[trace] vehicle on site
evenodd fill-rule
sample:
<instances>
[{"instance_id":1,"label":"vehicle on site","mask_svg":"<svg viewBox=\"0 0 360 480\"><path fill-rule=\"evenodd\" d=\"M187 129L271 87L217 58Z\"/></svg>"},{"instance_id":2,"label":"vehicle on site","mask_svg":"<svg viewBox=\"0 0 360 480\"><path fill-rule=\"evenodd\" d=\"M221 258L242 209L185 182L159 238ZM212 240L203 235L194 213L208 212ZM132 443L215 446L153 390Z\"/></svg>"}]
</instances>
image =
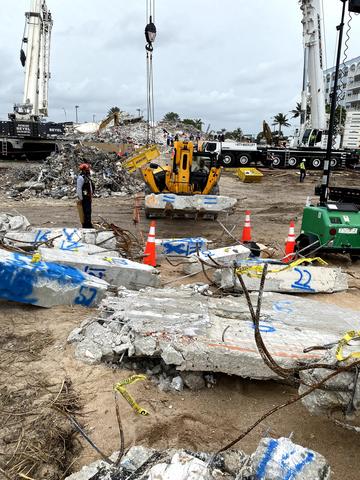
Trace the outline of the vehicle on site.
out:
<instances>
[{"instance_id":1,"label":"vehicle on site","mask_svg":"<svg viewBox=\"0 0 360 480\"><path fill-rule=\"evenodd\" d=\"M204 153L216 154L218 158L218 165L231 168L247 166L263 159L263 151L259 149L256 143L243 143L227 140L223 142L215 141L207 141L203 143L201 148Z\"/></svg>"},{"instance_id":2,"label":"vehicle on site","mask_svg":"<svg viewBox=\"0 0 360 480\"><path fill-rule=\"evenodd\" d=\"M221 175L221 168L217 164L217 154L195 151L193 142L185 142L179 141L174 143L172 164L163 166L152 163L141 171L146 184L145 211L147 217L163 216L165 214L193 214L200 215L210 218L215 218L218 213L232 207L236 204L236 200L228 197L220 197L219 187L218 183Z\"/></svg>"},{"instance_id":3,"label":"vehicle on site","mask_svg":"<svg viewBox=\"0 0 360 480\"><path fill-rule=\"evenodd\" d=\"M44 118L48 116L48 88L50 76L50 45L53 22L52 16L46 5L46 0L32 0L31 11L25 14L26 19L25 28L20 57L22 65L25 69L25 77L23 102L14 105L14 111L10 113L8 121L0 121L0 156L4 158L16 158L24 155L29 159L40 159L45 158L53 151L57 150L58 146L56 138L64 134L65 128L63 123L44 122ZM26 46L26 53L22 47Z\"/></svg>"},{"instance_id":4,"label":"vehicle on site","mask_svg":"<svg viewBox=\"0 0 360 480\"><path fill-rule=\"evenodd\" d=\"M327 146L326 159L324 163L324 172L321 185L316 188L315 193L320 196L319 204L306 206L303 213L301 232L296 240L297 250L303 255L307 255L313 252L349 253L352 259L360 259L360 189L341 187L329 187L331 167L332 143L337 102L337 96L333 93L332 98L328 142ZM338 87L344 23L347 0L342 0L342 17L340 25L337 27L339 32L338 49L333 92L336 92ZM351 0L349 4L349 10L360 13L360 1L357 5Z\"/></svg>"}]
</instances>

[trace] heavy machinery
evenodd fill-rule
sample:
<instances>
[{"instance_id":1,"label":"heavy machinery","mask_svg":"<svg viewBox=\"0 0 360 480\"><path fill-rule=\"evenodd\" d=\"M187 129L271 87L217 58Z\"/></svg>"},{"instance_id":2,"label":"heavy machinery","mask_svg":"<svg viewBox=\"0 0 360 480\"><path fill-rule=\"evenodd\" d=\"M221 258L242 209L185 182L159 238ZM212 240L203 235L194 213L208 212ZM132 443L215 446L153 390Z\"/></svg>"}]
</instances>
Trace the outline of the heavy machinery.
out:
<instances>
[{"instance_id":1,"label":"heavy machinery","mask_svg":"<svg viewBox=\"0 0 360 480\"><path fill-rule=\"evenodd\" d=\"M330 178L332 148L337 100L337 92L339 76L345 15L347 0L342 0L342 13L341 22L338 27L339 35L337 58L331 108L328 142L321 186L316 188L315 193L320 195L319 205L309 205L304 209L301 229L301 233L297 239L297 250L305 255L315 251L337 253L349 253L352 259L360 258L360 189L329 186ZM349 11L360 12L360 2L356 5L350 0Z\"/></svg>"},{"instance_id":2,"label":"heavy machinery","mask_svg":"<svg viewBox=\"0 0 360 480\"><path fill-rule=\"evenodd\" d=\"M104 119L99 125L98 130L99 132L106 128L112 121L114 125L115 126L119 126L120 122L120 114L118 111L114 111L116 112L113 112Z\"/></svg>"},{"instance_id":3,"label":"heavy machinery","mask_svg":"<svg viewBox=\"0 0 360 480\"><path fill-rule=\"evenodd\" d=\"M53 22L52 16L46 5L46 0L32 0L31 11L25 14L26 19L24 35L20 55L21 64L25 69L24 94L22 103L15 104L13 113L9 114L9 121L0 121L0 156L4 158L15 158L24 155L30 159L38 159L45 158L51 152L57 149L56 137L64 134L64 125L50 122L45 123L43 119L48 116L48 88L50 76L50 45ZM26 54L24 50L26 45Z\"/></svg>"},{"instance_id":4,"label":"heavy machinery","mask_svg":"<svg viewBox=\"0 0 360 480\"><path fill-rule=\"evenodd\" d=\"M231 210L236 204L236 199L220 196L218 183L221 175L221 169L217 164L217 154L200 152L195 150L192 142L179 142L174 142L174 151L171 165L162 166L154 163L142 170L143 177L146 184L145 211L147 218L168 215L200 216L215 219L219 212Z\"/></svg>"}]
</instances>

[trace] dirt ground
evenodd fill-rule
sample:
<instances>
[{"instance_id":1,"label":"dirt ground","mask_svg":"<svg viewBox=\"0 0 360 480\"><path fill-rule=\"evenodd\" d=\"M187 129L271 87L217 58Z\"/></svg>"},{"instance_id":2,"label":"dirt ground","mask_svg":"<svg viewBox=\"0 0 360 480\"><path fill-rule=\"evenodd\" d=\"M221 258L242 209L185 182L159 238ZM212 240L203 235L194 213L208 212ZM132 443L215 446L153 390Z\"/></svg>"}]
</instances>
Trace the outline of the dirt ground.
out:
<instances>
[{"instance_id":1,"label":"dirt ground","mask_svg":"<svg viewBox=\"0 0 360 480\"><path fill-rule=\"evenodd\" d=\"M130 390L139 404L150 411L150 417L137 417L126 403L120 403L127 447L136 444L160 448L184 447L196 450L213 451L220 448L237 436L249 425L269 409L289 399L296 391L290 387L274 382L262 382L218 375L215 387L196 392L186 390L180 393L162 393L150 382L135 384ZM48 310L6 302L0 302L1 335L27 335L33 332L49 331L54 340L42 350L40 358L22 364L22 375L42 375L55 385L60 385L65 378L70 378L83 403L84 423L91 438L107 455L119 448L119 438L114 406L113 384L135 372L106 366L88 366L74 359L73 346L65 344L68 334L86 318L96 313L83 308L58 307ZM238 207L233 215L218 219L231 229L234 225L233 235L239 237L244 219L244 211L249 208L252 214L253 240L275 246L279 251L283 248L290 220L295 219L296 233L300 231L302 209L308 196L314 198L314 186L319 181L320 173L313 173L300 185L297 172L278 171L266 171L262 184L242 184L231 172L225 172L220 183L221 193L239 198ZM252 452L262 436L267 433L277 436L292 436L295 442L322 453L331 464L336 479L358 480L360 470L359 435L339 428L326 419L311 416L301 404L297 404L269 418L242 441L237 447ZM37 199L18 201L1 196L0 201L1 211L18 212L25 215L33 225L46 227L57 226L79 226L74 200ZM204 220L159 219L157 223L156 237L204 236L218 245L232 243L218 223ZM94 220L100 216L124 228L135 231L132 223L133 199L126 197L94 199ZM338 265L351 274L349 292L319 296L324 301L359 310L360 266L352 263L346 256L326 258L329 263ZM72 467L73 471L98 458L98 454L80 439L83 448ZM341 185L357 185L359 177L355 174L343 173L333 175L334 183ZM0 382L10 387L16 385L17 377L2 366L0 370ZM182 274L163 264L163 282L170 282ZM140 228L146 237L149 222L142 215ZM0 443L0 463L2 446Z\"/></svg>"}]
</instances>

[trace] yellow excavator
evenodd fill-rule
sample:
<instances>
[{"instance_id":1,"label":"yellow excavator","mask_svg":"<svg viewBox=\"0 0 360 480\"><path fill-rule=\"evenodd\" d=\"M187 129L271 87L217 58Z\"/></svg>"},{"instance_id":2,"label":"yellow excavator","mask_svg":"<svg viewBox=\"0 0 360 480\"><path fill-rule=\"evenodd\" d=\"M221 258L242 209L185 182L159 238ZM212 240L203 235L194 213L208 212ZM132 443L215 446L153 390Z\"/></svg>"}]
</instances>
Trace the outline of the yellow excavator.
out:
<instances>
[{"instance_id":1,"label":"yellow excavator","mask_svg":"<svg viewBox=\"0 0 360 480\"><path fill-rule=\"evenodd\" d=\"M156 163L152 163L141 171L146 185L145 192L145 213L147 218L167 215L196 216L202 215L206 218L216 218L218 213L230 209L236 204L236 199L220 196L218 183L221 175L221 167L217 167L217 158L216 154L200 152L194 149L194 143L178 141L174 143L173 159L170 165L162 166Z\"/></svg>"}]
</instances>

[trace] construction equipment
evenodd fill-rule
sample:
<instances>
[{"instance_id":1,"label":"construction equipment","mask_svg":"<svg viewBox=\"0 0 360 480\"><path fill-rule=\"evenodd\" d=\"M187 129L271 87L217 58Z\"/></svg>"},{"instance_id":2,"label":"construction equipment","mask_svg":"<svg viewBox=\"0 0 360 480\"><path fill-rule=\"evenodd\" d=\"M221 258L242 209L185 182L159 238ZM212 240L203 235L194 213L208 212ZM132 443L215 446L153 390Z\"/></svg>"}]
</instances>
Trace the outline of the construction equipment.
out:
<instances>
[{"instance_id":1,"label":"construction equipment","mask_svg":"<svg viewBox=\"0 0 360 480\"><path fill-rule=\"evenodd\" d=\"M228 210L235 206L237 200L228 197L220 196L218 183L220 178L221 168L217 166L217 158L216 154L200 152L195 151L193 142L174 142L174 152L172 165L161 166L153 163L148 167L142 170L143 177L146 184L145 211L147 218L167 215L189 215L215 219L219 212Z\"/></svg>"},{"instance_id":2,"label":"construction equipment","mask_svg":"<svg viewBox=\"0 0 360 480\"><path fill-rule=\"evenodd\" d=\"M0 140L2 144L1 157L13 158L25 155L30 159L43 159L58 148L55 138L64 134L64 125L50 122L44 122L43 119L48 116L48 89L50 76L50 45L53 22L52 16L46 5L46 0L31 0L31 11L25 14L26 20L20 55L20 61L25 70L23 102L14 105L14 111L9 114L9 121L0 121ZM26 54L24 50L26 45Z\"/></svg>"},{"instance_id":3,"label":"construction equipment","mask_svg":"<svg viewBox=\"0 0 360 480\"><path fill-rule=\"evenodd\" d=\"M98 130L99 132L106 128L112 121L114 124L114 126L118 126L120 123L120 112L116 111L107 116L99 125Z\"/></svg>"},{"instance_id":4,"label":"construction equipment","mask_svg":"<svg viewBox=\"0 0 360 480\"><path fill-rule=\"evenodd\" d=\"M297 239L297 250L306 255L313 250L336 253L349 253L352 259L360 258L360 190L358 189L329 186L330 179L332 147L333 140L337 99L336 93L338 88L345 14L347 0L342 0L342 14L341 23L337 28L339 32L338 48L331 109L327 149L321 186L317 187L315 193L321 196L318 206L309 205L304 209L301 229L301 233ZM353 7L350 2L350 9Z\"/></svg>"},{"instance_id":5,"label":"construction equipment","mask_svg":"<svg viewBox=\"0 0 360 480\"><path fill-rule=\"evenodd\" d=\"M125 168L132 173L148 164L154 160L160 157L161 153L156 145L149 146L151 147L145 146L140 148L135 151L131 156L126 158L125 160L121 161L121 165Z\"/></svg>"}]
</instances>

